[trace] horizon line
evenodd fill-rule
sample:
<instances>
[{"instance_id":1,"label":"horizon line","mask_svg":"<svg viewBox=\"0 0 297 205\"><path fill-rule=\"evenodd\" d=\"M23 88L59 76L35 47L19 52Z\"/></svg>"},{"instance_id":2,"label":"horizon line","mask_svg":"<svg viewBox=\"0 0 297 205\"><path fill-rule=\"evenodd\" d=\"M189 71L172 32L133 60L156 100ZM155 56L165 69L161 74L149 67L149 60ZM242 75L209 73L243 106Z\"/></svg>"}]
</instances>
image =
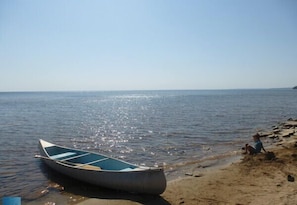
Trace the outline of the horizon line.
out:
<instances>
[{"instance_id":1,"label":"horizon line","mask_svg":"<svg viewBox=\"0 0 297 205\"><path fill-rule=\"evenodd\" d=\"M231 88L213 89L215 88L209 89L125 89L119 90L121 89L102 90L23 90L1 91L0 89L0 93L39 93L43 92L44 93L49 92L47 93L60 92L124 92L143 91L210 91L229 90L261 90L280 89L292 89L295 87L276 87L274 88Z\"/></svg>"}]
</instances>

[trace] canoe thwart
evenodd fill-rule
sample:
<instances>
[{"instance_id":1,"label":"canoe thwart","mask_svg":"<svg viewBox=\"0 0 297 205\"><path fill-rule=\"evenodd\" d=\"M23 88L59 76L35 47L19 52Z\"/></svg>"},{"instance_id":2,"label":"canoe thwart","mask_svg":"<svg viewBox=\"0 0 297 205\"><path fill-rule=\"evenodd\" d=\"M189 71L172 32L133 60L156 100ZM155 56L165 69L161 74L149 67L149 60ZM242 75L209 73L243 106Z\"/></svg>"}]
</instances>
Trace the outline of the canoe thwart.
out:
<instances>
[{"instance_id":1,"label":"canoe thwart","mask_svg":"<svg viewBox=\"0 0 297 205\"><path fill-rule=\"evenodd\" d=\"M85 156L89 155L91 153L83 153L85 154L78 155L71 157L70 157L59 161L66 161L79 158ZM51 158L52 158L52 157L51 156Z\"/></svg>"},{"instance_id":2,"label":"canoe thwart","mask_svg":"<svg viewBox=\"0 0 297 205\"><path fill-rule=\"evenodd\" d=\"M85 164L89 165L99 162L104 161L110 159L108 158L105 158L101 159L93 161L86 163Z\"/></svg>"},{"instance_id":3,"label":"canoe thwart","mask_svg":"<svg viewBox=\"0 0 297 205\"><path fill-rule=\"evenodd\" d=\"M74 152L65 152L67 153L63 153L51 156L52 159L57 159L65 157L68 157L77 154Z\"/></svg>"}]
</instances>

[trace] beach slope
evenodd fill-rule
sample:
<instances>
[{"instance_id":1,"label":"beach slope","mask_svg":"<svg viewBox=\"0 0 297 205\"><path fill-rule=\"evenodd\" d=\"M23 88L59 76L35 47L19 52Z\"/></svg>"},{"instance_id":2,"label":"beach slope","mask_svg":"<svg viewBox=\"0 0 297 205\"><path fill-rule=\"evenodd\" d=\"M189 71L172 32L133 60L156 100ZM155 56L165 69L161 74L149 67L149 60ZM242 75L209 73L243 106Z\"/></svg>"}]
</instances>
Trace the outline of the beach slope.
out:
<instances>
[{"instance_id":1,"label":"beach slope","mask_svg":"<svg viewBox=\"0 0 297 205\"><path fill-rule=\"evenodd\" d=\"M176 205L187 204L191 205L202 204L232 204L236 205L253 204L297 204L297 147L293 141L289 143L279 144L276 148L270 149L270 154L261 153L255 156L245 156L241 162L235 163L225 168L208 172L200 176L190 176L169 182L166 191L162 194L160 198L135 196L138 200L117 200L91 199L86 200L80 203L80 205L105 204L113 205L118 204L134 205L139 204L153 204L166 205L171 204Z\"/></svg>"},{"instance_id":2,"label":"beach slope","mask_svg":"<svg viewBox=\"0 0 297 205\"><path fill-rule=\"evenodd\" d=\"M229 167L219 170L213 172L201 177L190 177L175 181L170 182L166 191L162 196L171 204L297 204L297 188L295 179L297 176L297 149L294 144L287 144L272 150L276 157L271 159L265 154L260 154L256 156L246 156L243 161L229 166Z\"/></svg>"}]
</instances>

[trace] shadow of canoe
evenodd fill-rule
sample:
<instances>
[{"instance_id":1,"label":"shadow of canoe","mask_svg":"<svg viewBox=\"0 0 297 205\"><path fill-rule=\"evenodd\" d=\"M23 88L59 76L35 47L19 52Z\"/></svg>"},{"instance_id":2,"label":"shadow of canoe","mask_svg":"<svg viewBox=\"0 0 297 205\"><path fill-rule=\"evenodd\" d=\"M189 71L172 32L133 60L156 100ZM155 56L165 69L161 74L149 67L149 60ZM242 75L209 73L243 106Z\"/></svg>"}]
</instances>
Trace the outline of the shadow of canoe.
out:
<instances>
[{"instance_id":1,"label":"shadow of canoe","mask_svg":"<svg viewBox=\"0 0 297 205\"><path fill-rule=\"evenodd\" d=\"M73 194L72 198L75 198L75 196L79 196L79 198L85 197L86 198L98 199L107 200L122 200L127 200L132 202L136 202L140 204L153 205L169 205L171 204L159 195L155 195L137 194L121 191L108 189L90 184L74 179L55 171L47 166L43 163L41 163L40 168L43 173L49 181L49 183L56 183L59 188L56 188L63 194Z\"/></svg>"}]
</instances>

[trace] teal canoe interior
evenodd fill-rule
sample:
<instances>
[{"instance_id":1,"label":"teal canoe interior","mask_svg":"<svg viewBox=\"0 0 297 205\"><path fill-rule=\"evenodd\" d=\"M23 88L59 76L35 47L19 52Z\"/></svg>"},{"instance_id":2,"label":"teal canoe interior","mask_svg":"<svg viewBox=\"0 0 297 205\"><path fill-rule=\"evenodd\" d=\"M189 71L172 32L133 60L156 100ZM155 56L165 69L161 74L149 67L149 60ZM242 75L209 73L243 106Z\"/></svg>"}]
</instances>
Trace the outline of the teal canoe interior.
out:
<instances>
[{"instance_id":1,"label":"teal canoe interior","mask_svg":"<svg viewBox=\"0 0 297 205\"><path fill-rule=\"evenodd\" d=\"M125 171L129 171L134 169L138 167L137 166L117 160L112 158L107 158L106 156L98 155L100 154L90 153L86 152L77 150L73 150L61 147L53 146L49 147L44 148L49 155L51 159L65 162L67 165L68 163L75 164L86 164L98 167L103 170Z\"/></svg>"},{"instance_id":2,"label":"teal canoe interior","mask_svg":"<svg viewBox=\"0 0 297 205\"><path fill-rule=\"evenodd\" d=\"M66 148L54 146L50 146L52 147L46 147L45 150L47 152L51 159L62 160L64 160L70 157L70 156L72 157L84 154L86 152L68 149ZM70 154L71 152L71 156Z\"/></svg>"}]
</instances>

